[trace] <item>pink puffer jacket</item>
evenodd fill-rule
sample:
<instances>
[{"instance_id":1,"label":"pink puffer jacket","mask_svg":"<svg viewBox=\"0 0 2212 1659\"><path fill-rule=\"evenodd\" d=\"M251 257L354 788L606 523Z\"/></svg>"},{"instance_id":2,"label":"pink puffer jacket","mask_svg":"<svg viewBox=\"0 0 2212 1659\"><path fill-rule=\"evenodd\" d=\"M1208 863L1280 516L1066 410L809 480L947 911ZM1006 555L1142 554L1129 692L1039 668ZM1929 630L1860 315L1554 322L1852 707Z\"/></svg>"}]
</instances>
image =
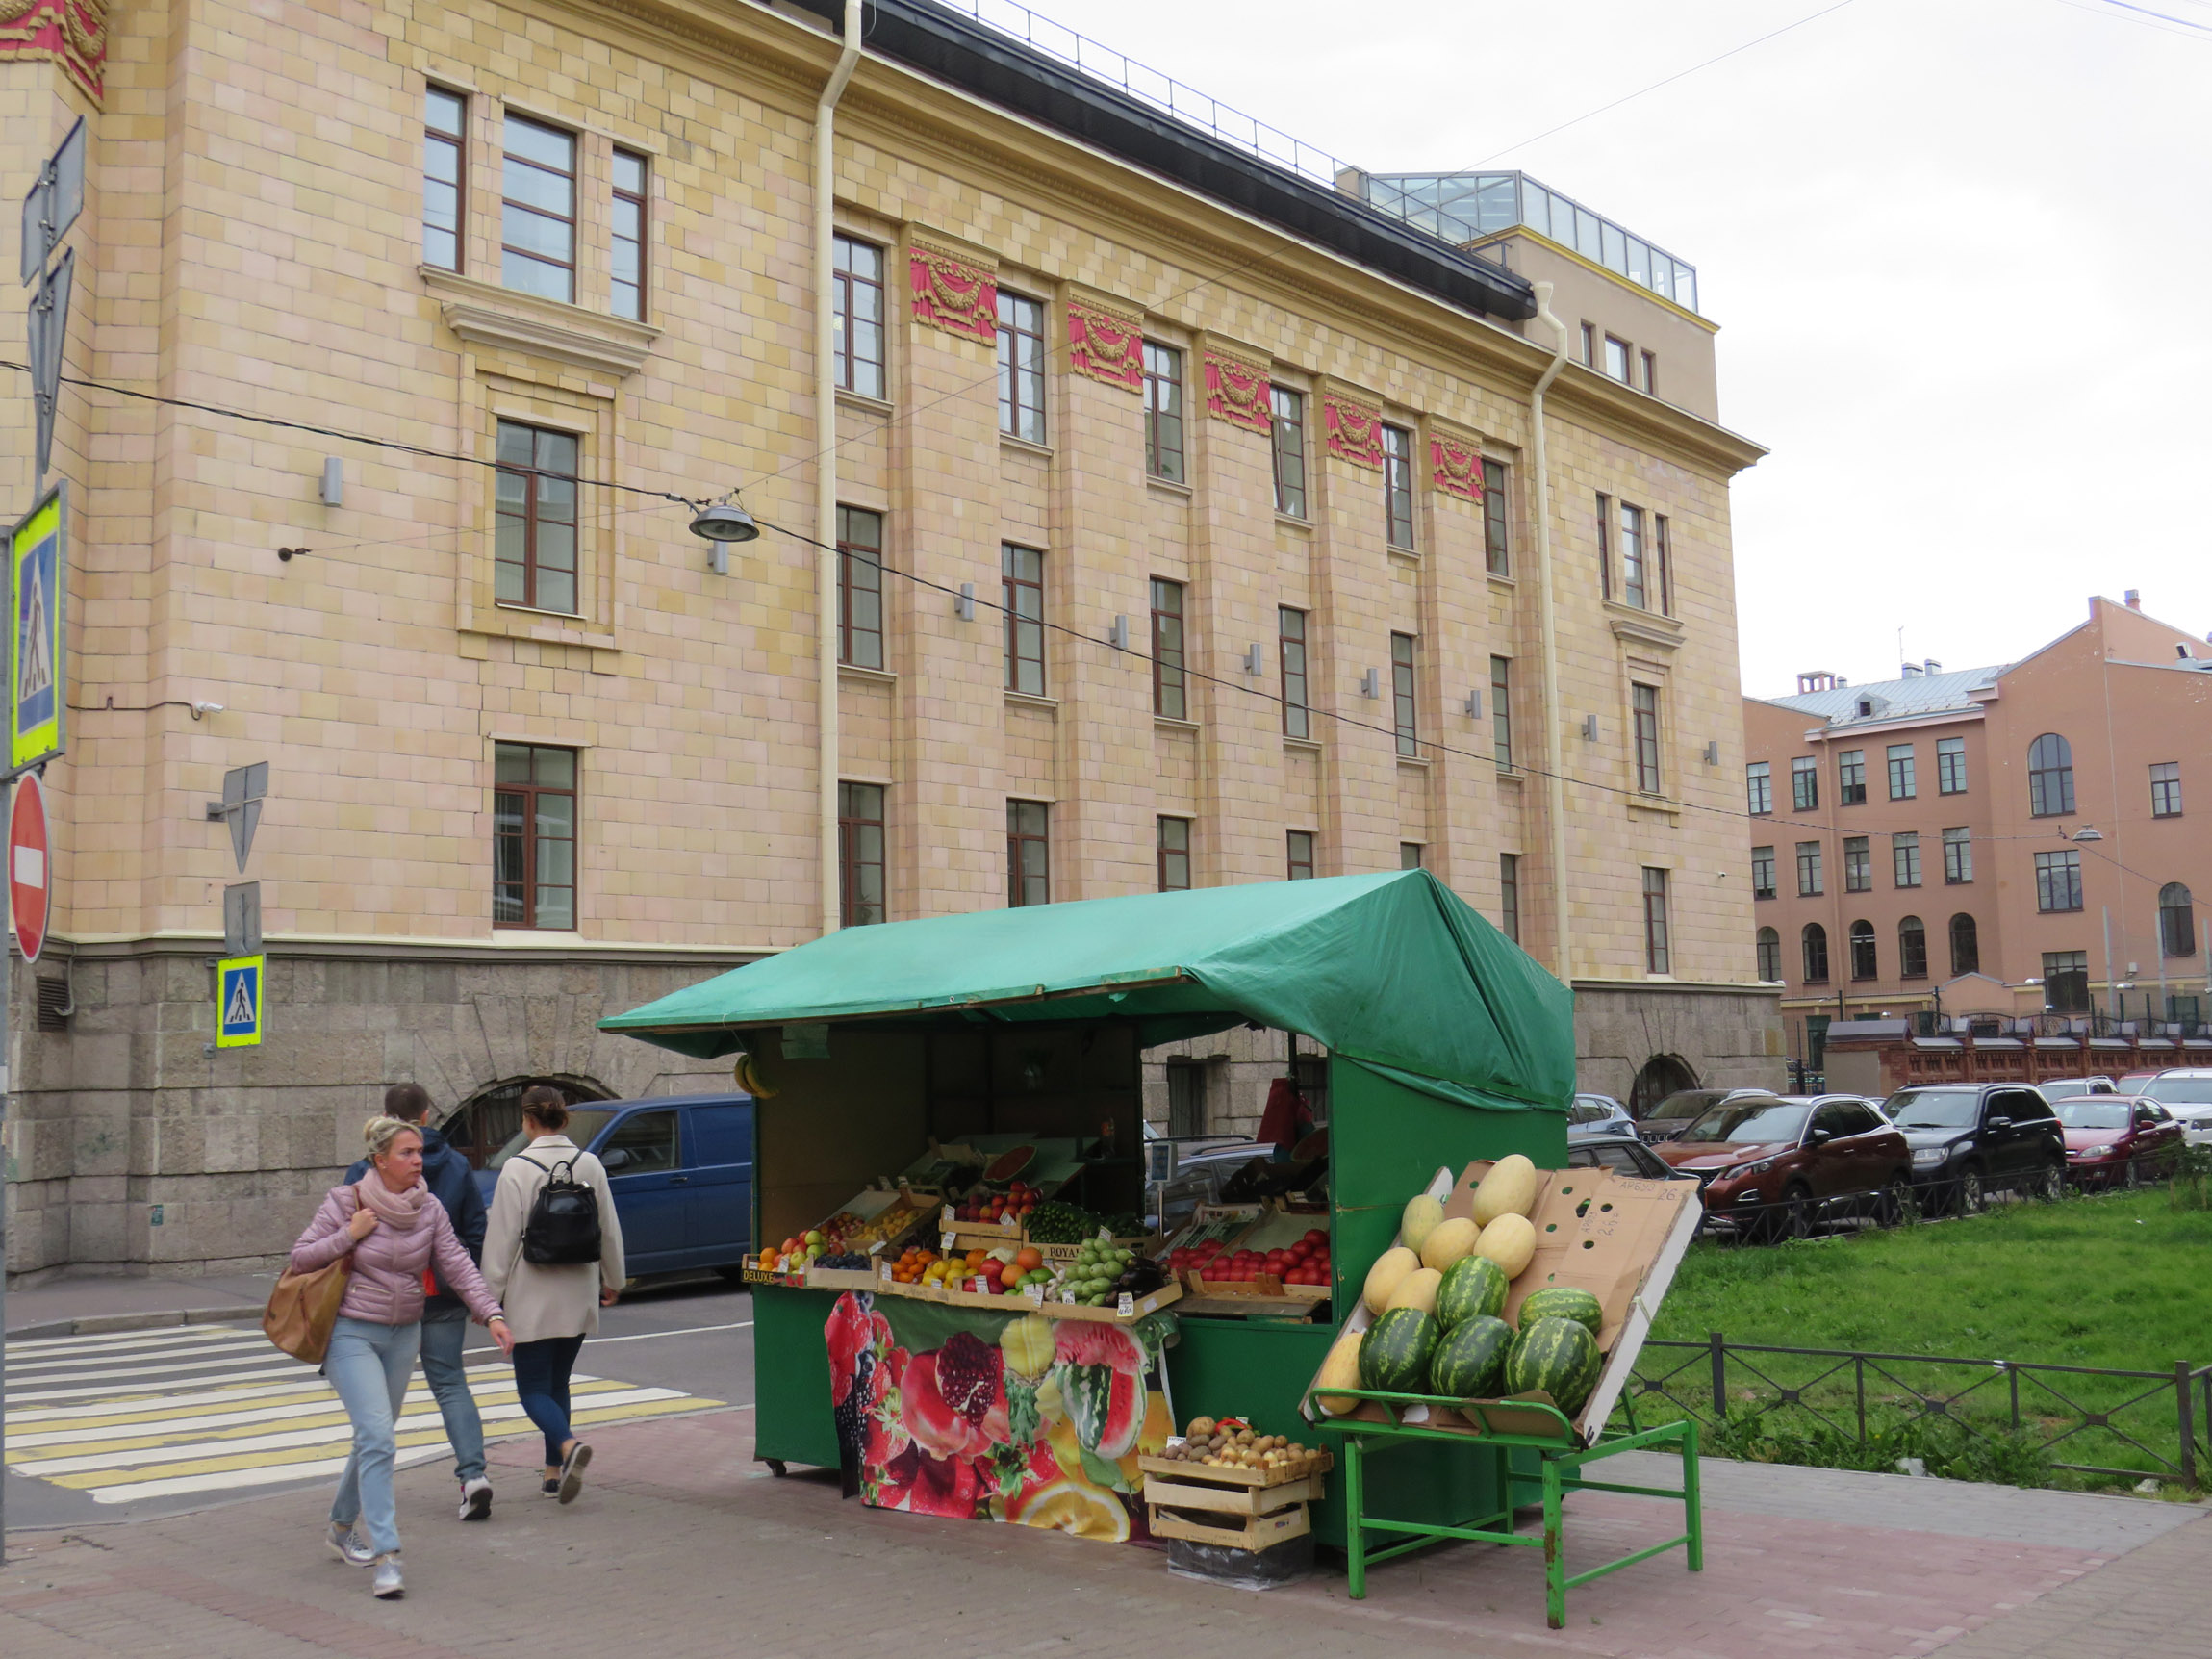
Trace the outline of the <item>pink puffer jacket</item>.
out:
<instances>
[{"instance_id":1,"label":"pink puffer jacket","mask_svg":"<svg viewBox=\"0 0 2212 1659\"><path fill-rule=\"evenodd\" d=\"M356 1244L346 1229L360 1203L356 1186L343 1185L332 1188L291 1252L290 1266L299 1272L314 1271L351 1250L353 1258L340 1316L387 1325L408 1324L420 1319L423 1306L422 1272L435 1260L440 1279L458 1295L480 1322L502 1311L454 1232L445 1209L434 1198L427 1199L417 1226L404 1232L382 1223Z\"/></svg>"}]
</instances>

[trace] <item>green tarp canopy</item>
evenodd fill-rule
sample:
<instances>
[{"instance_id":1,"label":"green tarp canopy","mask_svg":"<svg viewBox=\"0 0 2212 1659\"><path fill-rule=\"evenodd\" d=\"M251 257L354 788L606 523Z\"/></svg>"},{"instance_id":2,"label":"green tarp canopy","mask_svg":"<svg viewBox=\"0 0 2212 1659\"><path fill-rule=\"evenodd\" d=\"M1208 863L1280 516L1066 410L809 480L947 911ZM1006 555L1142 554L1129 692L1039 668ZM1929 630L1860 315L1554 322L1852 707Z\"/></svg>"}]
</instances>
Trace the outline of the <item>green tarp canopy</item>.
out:
<instances>
[{"instance_id":1,"label":"green tarp canopy","mask_svg":"<svg viewBox=\"0 0 2212 1659\"><path fill-rule=\"evenodd\" d=\"M749 1032L837 1020L906 1027L1124 1018L1138 1022L1143 1047L1249 1023L1294 1032L1422 1091L1490 1110L1566 1109L1574 1087L1572 993L1426 871L1415 870L1070 902L847 929L601 1021L601 1027L702 1059L747 1048Z\"/></svg>"}]
</instances>

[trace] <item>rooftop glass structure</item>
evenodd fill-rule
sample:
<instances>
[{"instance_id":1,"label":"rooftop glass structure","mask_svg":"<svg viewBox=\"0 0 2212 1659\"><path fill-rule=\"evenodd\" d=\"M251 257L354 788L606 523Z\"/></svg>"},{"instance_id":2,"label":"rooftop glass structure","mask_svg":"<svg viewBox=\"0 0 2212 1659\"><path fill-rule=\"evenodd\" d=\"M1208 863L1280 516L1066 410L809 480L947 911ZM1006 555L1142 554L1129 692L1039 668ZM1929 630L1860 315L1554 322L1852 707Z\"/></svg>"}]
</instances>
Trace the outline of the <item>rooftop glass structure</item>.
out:
<instances>
[{"instance_id":1,"label":"rooftop glass structure","mask_svg":"<svg viewBox=\"0 0 2212 1659\"><path fill-rule=\"evenodd\" d=\"M1047 17L1016 0L933 0L944 9L1004 35L1187 126L1211 135L1276 167L1326 184L1416 230L1459 248L1499 231L1527 226L1694 312L1698 308L1695 268L1518 172L1373 174Z\"/></svg>"},{"instance_id":2,"label":"rooftop glass structure","mask_svg":"<svg viewBox=\"0 0 2212 1659\"><path fill-rule=\"evenodd\" d=\"M1699 310L1694 268L1519 171L1425 174L1371 174L1350 169L1336 181L1341 188L1443 240L1461 244L1524 226L1692 311Z\"/></svg>"}]
</instances>

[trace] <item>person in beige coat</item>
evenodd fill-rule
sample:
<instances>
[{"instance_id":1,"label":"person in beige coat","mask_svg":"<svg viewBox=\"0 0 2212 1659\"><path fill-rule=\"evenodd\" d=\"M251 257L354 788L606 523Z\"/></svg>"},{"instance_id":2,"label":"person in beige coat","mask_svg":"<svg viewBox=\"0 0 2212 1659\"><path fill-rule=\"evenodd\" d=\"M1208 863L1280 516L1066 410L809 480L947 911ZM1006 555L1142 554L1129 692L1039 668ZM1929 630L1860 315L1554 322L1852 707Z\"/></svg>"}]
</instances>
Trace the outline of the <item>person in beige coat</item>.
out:
<instances>
[{"instance_id":1,"label":"person in beige coat","mask_svg":"<svg viewBox=\"0 0 2212 1659\"><path fill-rule=\"evenodd\" d=\"M525 1091L520 1106L531 1142L505 1159L494 1194L483 1250L483 1277L503 1309L514 1339L513 1359L520 1403L545 1438L544 1495L568 1505L577 1496L592 1449L573 1433L570 1420L570 1378L584 1339L597 1331L599 1307L613 1306L625 1280L622 1232L605 1172L597 1157L576 1148L564 1133L570 1112L557 1090L538 1085ZM535 1200L552 1172L572 1163L572 1179L589 1187L597 1197L602 1252L597 1263L545 1265L523 1261L523 1237Z\"/></svg>"}]
</instances>

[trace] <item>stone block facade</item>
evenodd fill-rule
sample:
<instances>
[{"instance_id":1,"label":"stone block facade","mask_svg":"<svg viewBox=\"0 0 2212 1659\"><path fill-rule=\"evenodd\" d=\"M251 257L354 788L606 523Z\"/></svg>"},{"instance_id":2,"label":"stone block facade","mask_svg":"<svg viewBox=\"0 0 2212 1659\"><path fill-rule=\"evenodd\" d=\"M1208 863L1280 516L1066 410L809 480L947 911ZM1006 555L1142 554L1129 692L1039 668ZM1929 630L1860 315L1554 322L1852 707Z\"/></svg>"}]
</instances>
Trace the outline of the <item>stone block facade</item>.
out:
<instances>
[{"instance_id":1,"label":"stone block facade","mask_svg":"<svg viewBox=\"0 0 2212 1659\"><path fill-rule=\"evenodd\" d=\"M0 181L15 193L78 115L91 134L69 371L174 402L67 391L53 468L72 485L71 750L51 767L59 944L81 1001L62 1031L16 1021L13 1269L172 1270L265 1258L281 1245L382 1084L414 1076L448 1106L521 1077L565 1077L618 1095L690 1084L657 1049L604 1043L591 1022L728 964L813 938L825 922L814 499L819 468L833 463L838 500L884 515L884 661L838 674L836 780L884 788L888 916L898 921L1008 902L1007 803L1046 805L1053 900L1151 890L1162 817L1188 821L1193 885L1284 879L1290 832L1312 835L1318 876L1395 868L1409 853L1502 923L1501 854L1519 857L1517 928L1549 968L1659 996L1746 973L1742 861L1729 478L1760 451L1709 420L1570 364L1549 393L1550 489L1535 489L1531 396L1550 343L1293 237L877 56L865 56L836 119L835 221L884 255L885 396L816 399L811 174L814 107L838 43L796 7L648 0L283 7L209 1L110 9L102 79L0 48ZM577 778L572 926L505 927L494 915L495 754L502 743L572 751ZM502 603L496 585L496 437L502 421L573 438L580 479L572 609ZM524 294L504 282L502 176L510 117L572 138L573 297ZM1077 317L1115 319L1181 353L1186 472L1179 482L1147 473L1141 388L1069 352ZM270 959L267 1041L252 1055L205 1054L223 888L258 880ZM928 288L934 266L1042 308L1043 432L1002 432L992 319ZM424 110L432 87L464 100L457 270L424 264ZM1044 552L1044 692L1009 693L997 600L1006 543ZM1209 393L1209 359L1303 398L1305 502L1279 513L1270 423ZM1331 436L1330 410L1411 435L1412 545L1391 547L1374 454ZM644 316L612 315L616 152L645 165ZM1598 498L1668 522L1667 576L1626 605ZM1180 716L1155 703L1152 582L1182 583L1190 694ZM267 761L271 789L246 870L204 812L229 768ZM681 503L736 490L770 531L715 573ZM1505 554L1488 556L1484 502L1437 482L1432 439L1503 467ZM1284 733L1279 632L1284 606L1308 617L1309 736ZM1541 517L1553 549L1559 693L1546 705L1535 549ZM0 478L30 498L28 411L0 428ZM1656 776L1640 769L1630 706L1636 685L1659 692ZM1415 640L1410 755L1392 697L1392 634ZM1492 659L1508 661L1515 765L1493 756ZM1654 966L1643 871L1666 871L1669 960ZM1542 771L1547 723L1567 734L1557 805ZM327 456L343 464L343 502L318 498Z\"/></svg>"}]
</instances>

